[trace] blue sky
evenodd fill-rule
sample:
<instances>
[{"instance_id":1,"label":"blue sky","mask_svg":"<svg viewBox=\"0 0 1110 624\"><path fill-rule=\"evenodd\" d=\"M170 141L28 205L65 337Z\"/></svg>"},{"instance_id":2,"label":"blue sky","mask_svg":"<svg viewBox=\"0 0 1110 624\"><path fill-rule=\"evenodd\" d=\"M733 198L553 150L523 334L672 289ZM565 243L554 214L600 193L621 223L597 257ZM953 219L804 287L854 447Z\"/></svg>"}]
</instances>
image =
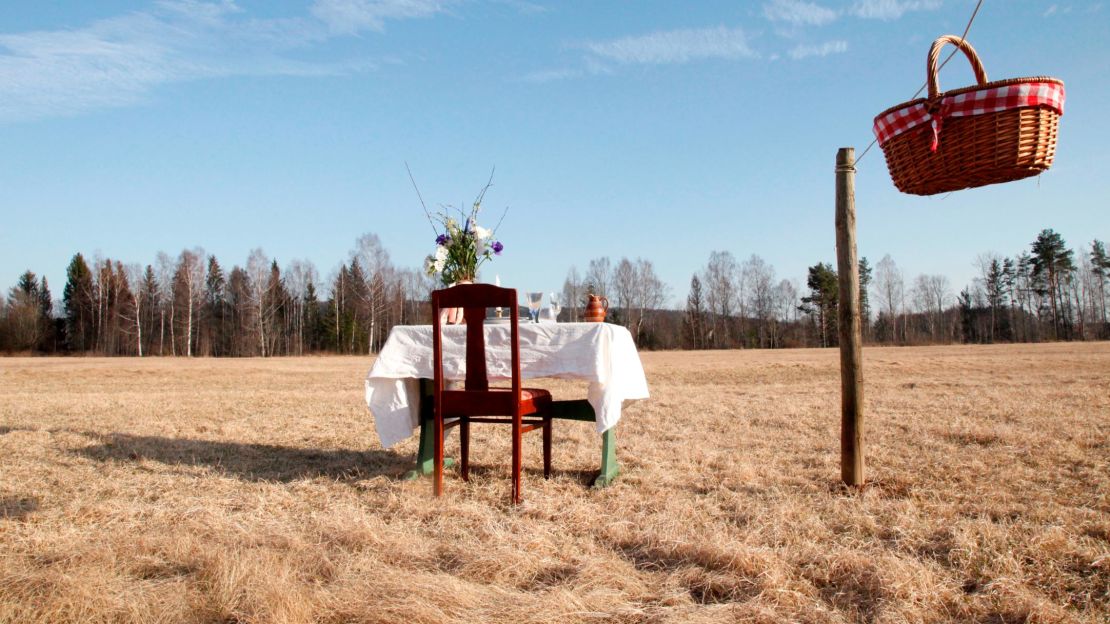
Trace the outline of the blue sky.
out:
<instances>
[{"instance_id":1,"label":"blue sky","mask_svg":"<svg viewBox=\"0 0 1110 624\"><path fill-rule=\"evenodd\" d=\"M838 146L868 147L873 115L912 96L923 81L926 52L933 37L963 31L975 0L676 2L373 0L98 2L5 1L0 26L0 285L11 286L25 268L46 275L60 297L66 264L75 252L143 263L199 245L230 268L259 246L283 265L296 257L312 260L325 278L365 231L379 234L397 265L416 267L433 248L432 236L404 168L407 161L429 206L470 202L496 166L482 222L490 226L509 207L499 234L507 249L483 274L524 290L560 288L568 267L601 255L650 258L678 303L712 250L729 250L740 260L755 252L774 266L778 276L803 280L807 265L833 260L833 163ZM1045 74L1065 79L1068 97L1055 167L1039 178L930 198L901 195L893 188L877 145L860 163L857 184L860 252L874 262L889 252L907 274L944 273L958 291L973 277L978 253L1018 253L1045 227L1056 228L1074 248L1110 238L1110 115L1110 9L1101 2L986 0L969 34L992 79ZM972 74L958 56L941 73L941 89L970 85Z\"/></svg>"}]
</instances>

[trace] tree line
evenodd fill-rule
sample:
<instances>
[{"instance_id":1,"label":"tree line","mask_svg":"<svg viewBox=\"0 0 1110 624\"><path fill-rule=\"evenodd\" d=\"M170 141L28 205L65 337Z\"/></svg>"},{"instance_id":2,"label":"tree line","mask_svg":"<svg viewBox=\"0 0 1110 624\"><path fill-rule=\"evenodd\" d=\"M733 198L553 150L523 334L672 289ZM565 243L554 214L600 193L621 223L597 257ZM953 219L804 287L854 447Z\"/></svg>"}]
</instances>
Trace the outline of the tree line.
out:
<instances>
[{"instance_id":1,"label":"tree line","mask_svg":"<svg viewBox=\"0 0 1110 624\"><path fill-rule=\"evenodd\" d=\"M243 265L227 268L201 248L185 249L174 257L161 253L146 266L76 253L68 265L61 300L55 300L45 277L26 271L0 303L0 351L12 352L71 353L138 356L272 356L317 353L362 354L376 353L395 324L429 323L428 298L437 283L420 270L395 266L378 236L366 233L324 280L310 261L294 259L283 268L260 248L252 251ZM1077 253L1054 230L1046 229L1025 249L1011 257L983 253L977 260L979 276L957 293L944 275L918 275L909 281L888 254L872 267L866 258L860 259L861 303L866 342L903 345L973 342L1110 339L1106 288L1110 273L1110 257L1098 239ZM580 321L588 292L610 300L609 321L629 327L640 349L669 349L825 347L837 345L838 276L832 265L821 261L808 268L805 283L777 277L774 268L756 254L740 262L730 251L713 251L702 269L692 276L683 308L667 309L670 294L649 259L595 257L581 273L575 265L568 270L561 294L561 321Z\"/></svg>"},{"instance_id":2,"label":"tree line","mask_svg":"<svg viewBox=\"0 0 1110 624\"><path fill-rule=\"evenodd\" d=\"M1059 234L1048 228L1038 234L1028 249L1006 258L990 252L977 257L979 275L957 294L945 275L921 274L908 281L889 254L872 267L866 258L860 258L860 292L864 339L868 343L900 345L1110 339L1107 311L1107 282L1110 277L1110 260L1103 242L1095 240L1078 252L1069 248ZM692 277L683 317L682 347L692 349L711 348L762 348L828 346L838 345L837 314L839 291L838 274L830 264L820 262L808 268L805 290L791 280L775 280L773 268L756 255L739 264L729 252L712 252L706 267Z\"/></svg>"},{"instance_id":3,"label":"tree line","mask_svg":"<svg viewBox=\"0 0 1110 624\"><path fill-rule=\"evenodd\" d=\"M182 250L175 258L160 252L153 263L143 266L106 258L86 259L82 253L75 254L66 268L66 281L60 302L54 302L47 280L25 271L0 307L0 350L135 356L277 356L326 352L348 354L376 352L394 325L424 322L427 294L433 286L430 280L418 270L395 267L377 235L367 234L357 239L347 261L339 264L323 282L312 262L294 259L283 269L261 249L252 250L244 264L225 269L216 257L199 248Z\"/></svg>"}]
</instances>

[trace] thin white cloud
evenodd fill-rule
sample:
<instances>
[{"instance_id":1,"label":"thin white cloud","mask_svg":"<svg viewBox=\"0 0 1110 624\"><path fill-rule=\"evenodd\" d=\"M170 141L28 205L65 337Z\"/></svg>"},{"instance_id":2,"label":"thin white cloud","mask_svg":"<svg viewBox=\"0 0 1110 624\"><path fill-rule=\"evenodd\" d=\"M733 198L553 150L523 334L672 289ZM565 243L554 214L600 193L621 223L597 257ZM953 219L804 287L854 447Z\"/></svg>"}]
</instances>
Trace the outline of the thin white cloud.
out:
<instances>
[{"instance_id":1,"label":"thin white cloud","mask_svg":"<svg viewBox=\"0 0 1110 624\"><path fill-rule=\"evenodd\" d=\"M859 0L850 7L850 12L858 17L869 19L892 20L898 19L907 12L935 10L941 6L941 0Z\"/></svg>"},{"instance_id":2,"label":"thin white cloud","mask_svg":"<svg viewBox=\"0 0 1110 624\"><path fill-rule=\"evenodd\" d=\"M746 34L739 28L720 27L713 28L661 31L638 36L632 36L606 41L585 43L581 46L597 58L621 64L681 64L697 60L758 58L758 54L748 44Z\"/></svg>"},{"instance_id":3,"label":"thin white cloud","mask_svg":"<svg viewBox=\"0 0 1110 624\"><path fill-rule=\"evenodd\" d=\"M770 21L781 21L796 25L821 25L834 21L837 17L836 11L812 2L808 2L800 0L774 0L763 5L763 16Z\"/></svg>"},{"instance_id":4,"label":"thin white cloud","mask_svg":"<svg viewBox=\"0 0 1110 624\"><path fill-rule=\"evenodd\" d=\"M522 80L526 82L537 83L546 83L569 79L578 77L582 75L583 71L579 69L563 68L565 69L558 69L540 70L529 73L523 76Z\"/></svg>"},{"instance_id":5,"label":"thin white cloud","mask_svg":"<svg viewBox=\"0 0 1110 624\"><path fill-rule=\"evenodd\" d=\"M1073 14L1073 5L1062 5L1054 3L1052 4L1043 12L1042 17L1046 18ZM1086 13L1097 13L1101 8L1101 3L1096 3L1086 7Z\"/></svg>"},{"instance_id":6,"label":"thin white cloud","mask_svg":"<svg viewBox=\"0 0 1110 624\"><path fill-rule=\"evenodd\" d=\"M337 34L334 25L307 15L301 18L251 19L231 0L216 1L184 0L159 2L151 9L96 21L83 28L0 34L0 122L70 115L101 108L131 105L145 100L160 84L225 76L317 76L363 71L375 65L364 61L329 63L297 61L288 53L329 39ZM380 20L422 15L414 0L407 2L381 2L374 10ZM366 29L382 22L363 22ZM327 5L320 0L314 8Z\"/></svg>"},{"instance_id":7,"label":"thin white cloud","mask_svg":"<svg viewBox=\"0 0 1110 624\"><path fill-rule=\"evenodd\" d=\"M494 4L500 4L513 9L521 14L528 15L533 15L546 13L550 11L548 7L534 2L530 2L526 0L490 0Z\"/></svg>"},{"instance_id":8,"label":"thin white cloud","mask_svg":"<svg viewBox=\"0 0 1110 624\"><path fill-rule=\"evenodd\" d=\"M316 0L311 8L311 13L329 27L332 32L342 34L352 34L364 30L383 31L386 20L394 20L430 17L445 10L450 3L446 0Z\"/></svg>"},{"instance_id":9,"label":"thin white cloud","mask_svg":"<svg viewBox=\"0 0 1110 624\"><path fill-rule=\"evenodd\" d=\"M841 40L831 41L818 45L799 45L790 50L788 54L791 59L798 60L809 57L824 57L833 54L846 52L848 48L848 42Z\"/></svg>"}]
</instances>

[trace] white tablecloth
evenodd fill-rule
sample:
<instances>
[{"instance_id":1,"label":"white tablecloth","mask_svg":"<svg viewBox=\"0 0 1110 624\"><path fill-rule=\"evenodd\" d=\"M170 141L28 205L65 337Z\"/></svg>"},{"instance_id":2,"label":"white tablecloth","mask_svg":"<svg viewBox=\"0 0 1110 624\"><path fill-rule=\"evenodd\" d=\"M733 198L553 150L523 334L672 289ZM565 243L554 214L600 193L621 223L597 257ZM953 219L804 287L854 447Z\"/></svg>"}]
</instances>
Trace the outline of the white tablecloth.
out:
<instances>
[{"instance_id":1,"label":"white tablecloth","mask_svg":"<svg viewBox=\"0 0 1110 624\"><path fill-rule=\"evenodd\" d=\"M546 377L584 380L589 382L587 399L595 411L597 431L602 434L620 420L622 401L649 398L645 375L630 332L623 327L606 323L521 323L519 327L521 368L523 379ZM419 379L433 378L432 326L395 326L365 380L365 396L383 447L387 448L409 437L419 426ZM488 323L484 326L487 349L487 367L490 380L507 380L511 378L510 327L508 323L496 324ZM444 369L448 379L465 379L465 326L445 326L444 331Z\"/></svg>"}]
</instances>

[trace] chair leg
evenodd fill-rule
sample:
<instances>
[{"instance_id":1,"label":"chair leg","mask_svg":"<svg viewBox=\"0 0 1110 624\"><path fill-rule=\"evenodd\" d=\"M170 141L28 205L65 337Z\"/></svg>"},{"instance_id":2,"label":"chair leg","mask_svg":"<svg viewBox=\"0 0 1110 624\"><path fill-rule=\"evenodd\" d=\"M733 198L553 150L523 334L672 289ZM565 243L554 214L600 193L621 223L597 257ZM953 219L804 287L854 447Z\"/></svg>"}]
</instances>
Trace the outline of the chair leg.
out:
<instances>
[{"instance_id":1,"label":"chair leg","mask_svg":"<svg viewBox=\"0 0 1110 624\"><path fill-rule=\"evenodd\" d=\"M522 437L522 417L519 411L514 416L512 427L512 503L518 505L521 501Z\"/></svg>"},{"instance_id":2,"label":"chair leg","mask_svg":"<svg viewBox=\"0 0 1110 624\"><path fill-rule=\"evenodd\" d=\"M544 479L550 478L551 472L551 458L552 436L552 420L550 416L545 416L543 427L543 449Z\"/></svg>"},{"instance_id":3,"label":"chair leg","mask_svg":"<svg viewBox=\"0 0 1110 624\"><path fill-rule=\"evenodd\" d=\"M469 459L470 425L468 417L462 417L460 424L460 444L461 466L461 476L464 481L469 481Z\"/></svg>"},{"instance_id":4,"label":"chair leg","mask_svg":"<svg viewBox=\"0 0 1110 624\"><path fill-rule=\"evenodd\" d=\"M437 497L441 496L443 491L444 437L444 423L442 414L436 413L434 420L434 472L433 481L434 495Z\"/></svg>"}]
</instances>

